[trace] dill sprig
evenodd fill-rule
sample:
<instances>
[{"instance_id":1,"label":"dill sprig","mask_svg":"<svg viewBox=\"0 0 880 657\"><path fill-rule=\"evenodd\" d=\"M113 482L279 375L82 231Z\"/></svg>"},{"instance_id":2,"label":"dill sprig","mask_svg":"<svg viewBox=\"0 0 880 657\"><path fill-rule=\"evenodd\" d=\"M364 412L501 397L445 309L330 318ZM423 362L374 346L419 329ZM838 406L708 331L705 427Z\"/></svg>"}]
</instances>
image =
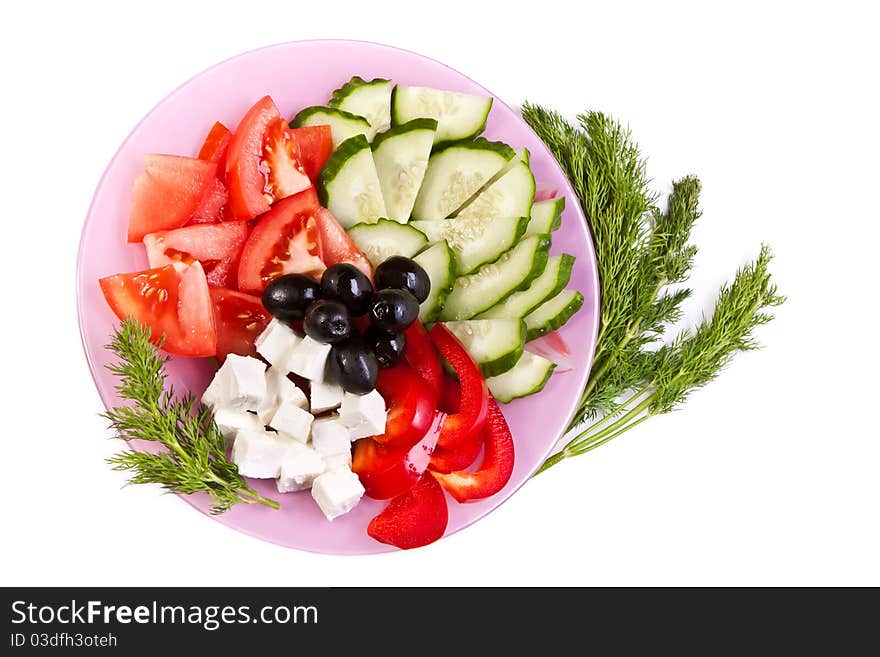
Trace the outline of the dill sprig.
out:
<instances>
[{"instance_id":1,"label":"dill sprig","mask_svg":"<svg viewBox=\"0 0 880 657\"><path fill-rule=\"evenodd\" d=\"M209 410L201 406L190 392L177 397L171 385L166 389L165 363L170 359L160 355L150 340L150 330L131 318L127 318L115 331L108 348L121 359L107 368L121 379L116 388L122 398L134 402L130 405L116 407L104 414L118 438L126 441L142 440L160 443L167 450L154 453L131 450L120 452L107 460L115 470L132 472L129 484L158 484L169 492L185 494L207 492L212 500L211 513L223 513L237 503L261 504L278 509L278 502L261 496L246 484L234 464L226 456L224 441Z\"/></svg>"},{"instance_id":2,"label":"dill sprig","mask_svg":"<svg viewBox=\"0 0 880 657\"><path fill-rule=\"evenodd\" d=\"M649 188L645 162L629 131L610 117L596 111L578 115L576 125L550 110L526 102L522 116L548 146L572 184L589 222L597 254L601 293L600 326L593 368L569 430L577 433L540 467L540 472L569 457L585 453L618 436L656 414L669 412L684 402L691 392L714 379L736 352L758 348L752 329L773 319L765 310L784 302L771 281L768 269L771 253L765 245L756 260L738 271L732 283L721 288L711 318L663 343L666 327L682 318L681 303L691 295L691 289L681 286L688 278L697 248L689 243L692 227L701 214L699 207L700 181L692 175L675 181L664 212L657 207L657 197Z\"/></svg>"}]
</instances>

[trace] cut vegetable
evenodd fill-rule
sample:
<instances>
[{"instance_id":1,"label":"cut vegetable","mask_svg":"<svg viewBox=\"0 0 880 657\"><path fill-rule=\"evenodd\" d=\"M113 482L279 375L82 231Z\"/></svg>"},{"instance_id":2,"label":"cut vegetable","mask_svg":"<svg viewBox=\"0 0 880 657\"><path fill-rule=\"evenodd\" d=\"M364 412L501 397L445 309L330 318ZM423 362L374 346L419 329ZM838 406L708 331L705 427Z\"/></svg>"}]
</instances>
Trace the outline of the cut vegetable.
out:
<instances>
[{"instance_id":1,"label":"cut vegetable","mask_svg":"<svg viewBox=\"0 0 880 657\"><path fill-rule=\"evenodd\" d=\"M544 303L524 318L527 328L527 340L531 340L546 334L563 326L582 306L584 301L583 295L578 291L570 289L566 289Z\"/></svg>"},{"instance_id":2,"label":"cut vegetable","mask_svg":"<svg viewBox=\"0 0 880 657\"><path fill-rule=\"evenodd\" d=\"M432 322L438 317L454 284L455 274L454 256L452 251L445 240L434 244L417 255L412 259L417 263L427 272L431 282L431 289L428 297L420 306L419 318L424 323Z\"/></svg>"},{"instance_id":3,"label":"cut vegetable","mask_svg":"<svg viewBox=\"0 0 880 657\"><path fill-rule=\"evenodd\" d=\"M458 216L495 218L509 216L528 216L533 202L535 186L534 177L527 163L519 162L508 171L495 182L491 184L470 201L458 212Z\"/></svg>"},{"instance_id":4,"label":"cut vegetable","mask_svg":"<svg viewBox=\"0 0 880 657\"><path fill-rule=\"evenodd\" d=\"M368 138L371 142L377 133L387 130L391 123L391 102L392 84L390 80L377 78L367 81L355 75L351 80L335 91L327 105L365 118L371 126L367 134Z\"/></svg>"},{"instance_id":5,"label":"cut vegetable","mask_svg":"<svg viewBox=\"0 0 880 657\"><path fill-rule=\"evenodd\" d=\"M488 309L517 290L524 289L545 270L551 239L545 235L536 235L523 240L493 263L483 265L476 273L456 279L454 286L441 313L441 319L447 321L469 319Z\"/></svg>"},{"instance_id":6,"label":"cut vegetable","mask_svg":"<svg viewBox=\"0 0 880 657\"><path fill-rule=\"evenodd\" d=\"M359 223L348 230L348 234L361 251L367 256L374 268L388 258L397 255L410 258L427 245L428 241L424 234L410 226L386 219L380 219L374 223Z\"/></svg>"},{"instance_id":7,"label":"cut vegetable","mask_svg":"<svg viewBox=\"0 0 880 657\"><path fill-rule=\"evenodd\" d=\"M479 217L458 217L444 220L416 221L410 223L425 234L430 242L434 243L445 239L455 255L456 272L460 275L470 274L485 263L494 262L505 252L515 246L526 230L528 219L524 217L505 217L493 219L486 219Z\"/></svg>"},{"instance_id":8,"label":"cut vegetable","mask_svg":"<svg viewBox=\"0 0 880 657\"><path fill-rule=\"evenodd\" d=\"M561 216L565 206L565 197L559 197L557 198L536 202L532 205L529 224L526 231L526 235L549 233L558 229L561 224Z\"/></svg>"},{"instance_id":9,"label":"cut vegetable","mask_svg":"<svg viewBox=\"0 0 880 657\"><path fill-rule=\"evenodd\" d=\"M321 204L328 208L342 225L347 228L361 222L373 223L386 214L385 207L370 147L365 136L357 135L347 140L331 156L319 175L317 187Z\"/></svg>"},{"instance_id":10,"label":"cut vegetable","mask_svg":"<svg viewBox=\"0 0 880 657\"><path fill-rule=\"evenodd\" d=\"M435 89L426 87L397 85L393 91L391 100L392 110L392 125L399 125L416 118L432 118L438 120L438 128L435 138L435 144L474 137L483 131L493 101L492 97L485 97Z\"/></svg>"},{"instance_id":11,"label":"cut vegetable","mask_svg":"<svg viewBox=\"0 0 880 657\"><path fill-rule=\"evenodd\" d=\"M487 383L492 394L498 402L507 403L515 399L537 393L543 389L554 370L555 364L548 360L524 350L521 357L514 367L501 375L493 377L487 379Z\"/></svg>"},{"instance_id":12,"label":"cut vegetable","mask_svg":"<svg viewBox=\"0 0 880 657\"><path fill-rule=\"evenodd\" d=\"M526 336L526 325L519 319L494 319L490 320L471 320L446 322L445 326L456 336L479 366L485 377L492 377L503 373L514 367L522 355Z\"/></svg>"},{"instance_id":13,"label":"cut vegetable","mask_svg":"<svg viewBox=\"0 0 880 657\"><path fill-rule=\"evenodd\" d=\"M377 136L372 145L373 157L388 218L404 223L408 221L427 169L437 123L434 119L416 119L384 132Z\"/></svg>"},{"instance_id":14,"label":"cut vegetable","mask_svg":"<svg viewBox=\"0 0 880 657\"><path fill-rule=\"evenodd\" d=\"M346 140L357 135L368 135L371 128L369 121L365 118L337 108L318 106L313 106L301 110L290 122L290 127L295 128L319 125L330 125L334 148L338 148Z\"/></svg>"},{"instance_id":15,"label":"cut vegetable","mask_svg":"<svg viewBox=\"0 0 880 657\"><path fill-rule=\"evenodd\" d=\"M473 141L456 142L435 151L430 158L427 170L413 209L412 218L418 220L442 219L448 217L476 192L516 154L509 146L500 142L493 142L480 138Z\"/></svg>"},{"instance_id":16,"label":"cut vegetable","mask_svg":"<svg viewBox=\"0 0 880 657\"><path fill-rule=\"evenodd\" d=\"M477 319L510 318L521 318L526 316L546 301L552 298L564 289L570 279L571 273L575 258L567 253L550 257L543 273L533 281L526 290L515 292L499 303L479 315Z\"/></svg>"}]
</instances>

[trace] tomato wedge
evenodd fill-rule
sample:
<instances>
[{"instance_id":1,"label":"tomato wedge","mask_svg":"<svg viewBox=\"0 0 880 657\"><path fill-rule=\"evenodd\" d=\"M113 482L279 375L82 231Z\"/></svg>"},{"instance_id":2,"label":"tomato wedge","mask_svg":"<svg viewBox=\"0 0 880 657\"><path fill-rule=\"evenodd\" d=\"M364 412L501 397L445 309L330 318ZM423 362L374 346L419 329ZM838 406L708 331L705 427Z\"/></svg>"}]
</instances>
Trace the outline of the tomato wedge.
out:
<instances>
[{"instance_id":1,"label":"tomato wedge","mask_svg":"<svg viewBox=\"0 0 880 657\"><path fill-rule=\"evenodd\" d=\"M456 373L461 391L458 412L448 415L437 445L445 449L452 449L466 442L479 434L485 422L487 412L489 395L487 384L478 367L469 354L454 335L439 322L432 327L429 334L440 353Z\"/></svg>"},{"instance_id":2,"label":"tomato wedge","mask_svg":"<svg viewBox=\"0 0 880 657\"><path fill-rule=\"evenodd\" d=\"M417 319L405 330L406 340L406 348L404 355L406 362L419 373L435 392L439 393L443 379L443 371L437 351L422 323Z\"/></svg>"},{"instance_id":3,"label":"tomato wedge","mask_svg":"<svg viewBox=\"0 0 880 657\"><path fill-rule=\"evenodd\" d=\"M319 208L317 197L312 187L300 193L277 202L273 208L261 218L254 227L243 248L238 269L238 287L243 292L260 292L268 282L283 274L300 273L319 276L326 267L320 256L320 243L315 218Z\"/></svg>"},{"instance_id":4,"label":"tomato wedge","mask_svg":"<svg viewBox=\"0 0 880 657\"><path fill-rule=\"evenodd\" d=\"M297 128L291 130L296 143L300 162L305 172L313 184L314 184L321 170L333 151L332 133L329 125L317 125Z\"/></svg>"},{"instance_id":5,"label":"tomato wedge","mask_svg":"<svg viewBox=\"0 0 880 657\"><path fill-rule=\"evenodd\" d=\"M198 159L213 162L222 162L232 137L232 133L225 125L220 122L216 122L212 127L207 136L198 154Z\"/></svg>"},{"instance_id":6,"label":"tomato wedge","mask_svg":"<svg viewBox=\"0 0 880 657\"><path fill-rule=\"evenodd\" d=\"M439 482L459 503L488 497L500 491L508 482L512 473L514 464L514 444L509 427L496 401L490 397L488 412L484 435L484 457L480 466L475 472L455 471L447 474L441 473L433 474Z\"/></svg>"},{"instance_id":7,"label":"tomato wedge","mask_svg":"<svg viewBox=\"0 0 880 657\"><path fill-rule=\"evenodd\" d=\"M156 343L164 335L165 339L163 347L169 353L191 357L212 356L216 351L216 334L210 297L204 273L200 264L196 262L189 266L178 264L137 272L120 274L100 279L100 286L110 307L119 318L132 317L151 329L151 339Z\"/></svg>"},{"instance_id":8,"label":"tomato wedge","mask_svg":"<svg viewBox=\"0 0 880 657\"><path fill-rule=\"evenodd\" d=\"M230 141L226 154L225 168L227 188L229 193L229 207L232 214L236 219L249 220L270 210L270 201L264 196L265 178L261 168L264 140L270 125L280 118L280 113L270 97L265 95L245 115L237 127Z\"/></svg>"},{"instance_id":9,"label":"tomato wedge","mask_svg":"<svg viewBox=\"0 0 880 657\"><path fill-rule=\"evenodd\" d=\"M448 524L448 509L443 490L431 474L426 472L414 487L405 493L391 500L387 507L368 524L367 534L376 540L403 549L417 548L431 543L442 537Z\"/></svg>"},{"instance_id":10,"label":"tomato wedge","mask_svg":"<svg viewBox=\"0 0 880 657\"><path fill-rule=\"evenodd\" d=\"M376 384L376 388L384 399L388 409L384 433L373 438L377 443L391 447L399 447L408 448L420 440L426 434L435 416L437 395L415 370L404 363L400 362L392 367L380 370Z\"/></svg>"},{"instance_id":11,"label":"tomato wedge","mask_svg":"<svg viewBox=\"0 0 880 657\"><path fill-rule=\"evenodd\" d=\"M207 194L215 178L217 164L192 158L169 155L150 154L145 157L145 170L135 178L132 193L132 201L127 238L129 242L140 242L146 234L181 227L191 218Z\"/></svg>"},{"instance_id":12,"label":"tomato wedge","mask_svg":"<svg viewBox=\"0 0 880 657\"><path fill-rule=\"evenodd\" d=\"M224 287L234 284L236 279L238 258L248 234L248 222L225 222L227 223L193 225L169 231L152 233L143 237L150 267L155 268L176 262L188 264L198 260L204 269L208 284L213 286Z\"/></svg>"},{"instance_id":13,"label":"tomato wedge","mask_svg":"<svg viewBox=\"0 0 880 657\"><path fill-rule=\"evenodd\" d=\"M228 354L232 353L240 355L257 357L254 342L271 319L271 315L264 308L260 298L229 289L211 287L209 291L212 303L217 336L216 358L222 363Z\"/></svg>"},{"instance_id":14,"label":"tomato wedge","mask_svg":"<svg viewBox=\"0 0 880 657\"><path fill-rule=\"evenodd\" d=\"M373 273L371 264L363 253L354 243L330 211L324 208L319 208L315 216L321 249L321 256L327 267L341 263L350 263L359 269L372 280Z\"/></svg>"},{"instance_id":15,"label":"tomato wedge","mask_svg":"<svg viewBox=\"0 0 880 657\"><path fill-rule=\"evenodd\" d=\"M292 132L284 119L279 118L268 125L263 147L263 158L262 167L266 174L266 183L264 189L264 195L268 195L270 203L288 197L311 187L311 182L299 160L298 147Z\"/></svg>"},{"instance_id":16,"label":"tomato wedge","mask_svg":"<svg viewBox=\"0 0 880 657\"><path fill-rule=\"evenodd\" d=\"M228 193L223 183L219 178L215 178L211 183L208 192L194 212L189 222L191 224L215 223L226 219L226 207L228 200Z\"/></svg>"}]
</instances>

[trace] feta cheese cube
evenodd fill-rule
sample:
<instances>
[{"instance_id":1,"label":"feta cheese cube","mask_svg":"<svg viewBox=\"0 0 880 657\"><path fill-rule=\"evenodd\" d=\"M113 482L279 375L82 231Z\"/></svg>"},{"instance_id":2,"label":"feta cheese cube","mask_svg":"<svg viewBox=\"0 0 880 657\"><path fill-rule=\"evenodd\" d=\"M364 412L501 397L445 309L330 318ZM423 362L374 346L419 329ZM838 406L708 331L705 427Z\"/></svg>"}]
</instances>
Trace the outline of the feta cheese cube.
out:
<instances>
[{"instance_id":1,"label":"feta cheese cube","mask_svg":"<svg viewBox=\"0 0 880 657\"><path fill-rule=\"evenodd\" d=\"M357 395L346 392L341 403L340 412L340 420L349 430L350 440L381 434L385 432L386 413L384 399L376 389L365 395Z\"/></svg>"},{"instance_id":2,"label":"feta cheese cube","mask_svg":"<svg viewBox=\"0 0 880 657\"><path fill-rule=\"evenodd\" d=\"M321 457L314 449L295 443L296 447L288 450L281 463L280 474L277 484L277 488L280 493L299 491L310 488L317 477L325 471L326 467Z\"/></svg>"},{"instance_id":3,"label":"feta cheese cube","mask_svg":"<svg viewBox=\"0 0 880 657\"><path fill-rule=\"evenodd\" d=\"M292 350L301 340L289 326L273 318L255 341L256 351L272 365L286 367L286 362Z\"/></svg>"},{"instance_id":4,"label":"feta cheese cube","mask_svg":"<svg viewBox=\"0 0 880 657\"><path fill-rule=\"evenodd\" d=\"M326 471L314 480L311 491L312 496L329 521L346 513L356 506L365 491L359 480L358 476L349 469L336 469L334 470Z\"/></svg>"},{"instance_id":5,"label":"feta cheese cube","mask_svg":"<svg viewBox=\"0 0 880 657\"><path fill-rule=\"evenodd\" d=\"M352 464L352 454L350 450L342 453L330 455L326 455L322 456L326 471L337 469L339 468L350 469Z\"/></svg>"},{"instance_id":6,"label":"feta cheese cube","mask_svg":"<svg viewBox=\"0 0 880 657\"><path fill-rule=\"evenodd\" d=\"M283 403L278 408L271 418L269 425L274 429L282 436L296 440L304 444L308 441L310 433L313 417L309 412L292 403Z\"/></svg>"},{"instance_id":7,"label":"feta cheese cube","mask_svg":"<svg viewBox=\"0 0 880 657\"><path fill-rule=\"evenodd\" d=\"M288 438L262 430L258 431L245 429L239 431L235 439L232 452L232 460L238 467L240 473L244 476L255 478L274 478L279 476L281 465L285 455L295 442Z\"/></svg>"},{"instance_id":8,"label":"feta cheese cube","mask_svg":"<svg viewBox=\"0 0 880 657\"><path fill-rule=\"evenodd\" d=\"M227 374L218 369L213 378L201 397L201 404L210 408L217 408L222 406L224 400L229 397L229 386Z\"/></svg>"},{"instance_id":9,"label":"feta cheese cube","mask_svg":"<svg viewBox=\"0 0 880 657\"><path fill-rule=\"evenodd\" d=\"M310 388L311 409L314 414L320 413L337 408L341 403L345 391L339 386L333 383L318 381L312 381Z\"/></svg>"},{"instance_id":10,"label":"feta cheese cube","mask_svg":"<svg viewBox=\"0 0 880 657\"><path fill-rule=\"evenodd\" d=\"M323 381L325 365L328 356L331 349L331 345L318 342L306 335L292 350L287 360L287 368L292 372L312 381Z\"/></svg>"},{"instance_id":11,"label":"feta cheese cube","mask_svg":"<svg viewBox=\"0 0 880 657\"><path fill-rule=\"evenodd\" d=\"M236 354L229 354L223 364L216 373L214 378L202 397L202 402L211 407L224 407L242 410L256 410L266 393L265 365L257 359L247 356L240 356Z\"/></svg>"},{"instance_id":12,"label":"feta cheese cube","mask_svg":"<svg viewBox=\"0 0 880 657\"><path fill-rule=\"evenodd\" d=\"M267 388L266 396L256 410L259 417L264 424L270 424L271 419L281 404L290 403L308 411L308 402L304 392L300 389L287 377L287 373L276 365L268 368L265 375Z\"/></svg>"},{"instance_id":13,"label":"feta cheese cube","mask_svg":"<svg viewBox=\"0 0 880 657\"><path fill-rule=\"evenodd\" d=\"M316 419L312 425L312 443L316 451L323 456L329 456L351 452L351 442L348 428L341 422L338 415Z\"/></svg>"},{"instance_id":14,"label":"feta cheese cube","mask_svg":"<svg viewBox=\"0 0 880 657\"><path fill-rule=\"evenodd\" d=\"M214 411L213 418L226 442L226 446L229 447L235 439L239 431L246 430L256 431L258 432L264 430L264 423L260 421L256 415L250 412L232 408L218 407Z\"/></svg>"}]
</instances>

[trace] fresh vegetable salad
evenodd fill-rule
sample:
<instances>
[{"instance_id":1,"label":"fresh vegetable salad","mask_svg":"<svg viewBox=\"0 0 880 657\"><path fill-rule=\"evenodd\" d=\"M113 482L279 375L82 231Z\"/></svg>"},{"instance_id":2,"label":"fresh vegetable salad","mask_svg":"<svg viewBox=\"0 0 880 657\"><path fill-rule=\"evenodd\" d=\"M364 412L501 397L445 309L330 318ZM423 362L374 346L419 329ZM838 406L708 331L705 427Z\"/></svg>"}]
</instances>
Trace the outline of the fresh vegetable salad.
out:
<instances>
[{"instance_id":1,"label":"fresh vegetable salad","mask_svg":"<svg viewBox=\"0 0 880 657\"><path fill-rule=\"evenodd\" d=\"M549 255L553 232L559 227L566 200L537 186L529 165L529 150L480 137L492 106L492 98L355 77L332 93L326 105L299 109L289 121L269 96L260 99L235 126L211 125L197 157L151 153L134 182L127 241L144 243L150 269L100 279L107 302L120 319L135 320L154 344L179 357L215 357L218 368L200 403L223 442L214 459L227 459L236 476L276 480L279 494L310 494L329 521L350 511L364 495L390 502L365 530L376 540L403 548L414 548L441 538L447 525L447 504L483 499L500 492L512 474L516 445L500 405L540 392L553 372L565 371L569 349L554 331L575 314L583 303L582 293L567 287L575 258L567 254Z\"/></svg>"}]
</instances>

